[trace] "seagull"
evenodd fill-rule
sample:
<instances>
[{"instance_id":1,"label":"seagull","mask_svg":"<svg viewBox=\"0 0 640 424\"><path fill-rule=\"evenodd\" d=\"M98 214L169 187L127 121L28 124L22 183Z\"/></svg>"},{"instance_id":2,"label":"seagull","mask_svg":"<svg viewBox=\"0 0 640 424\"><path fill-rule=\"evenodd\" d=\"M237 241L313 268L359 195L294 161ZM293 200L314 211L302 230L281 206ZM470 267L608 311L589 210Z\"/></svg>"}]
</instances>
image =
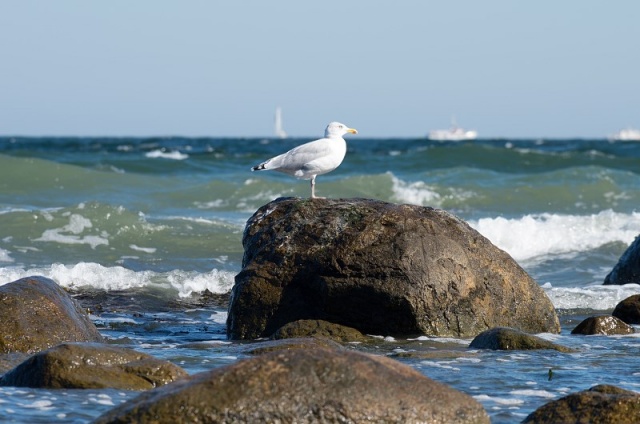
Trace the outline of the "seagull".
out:
<instances>
[{"instance_id":1,"label":"seagull","mask_svg":"<svg viewBox=\"0 0 640 424\"><path fill-rule=\"evenodd\" d=\"M311 187L311 198L315 198L315 180L317 176L333 171L342 163L347 149L346 142L342 136L348 133L357 134L357 130L338 122L331 122L326 126L324 138L309 142L296 147L287 152L269 159L262 163L251 168L252 171L275 170L295 177L299 179L310 179Z\"/></svg>"}]
</instances>

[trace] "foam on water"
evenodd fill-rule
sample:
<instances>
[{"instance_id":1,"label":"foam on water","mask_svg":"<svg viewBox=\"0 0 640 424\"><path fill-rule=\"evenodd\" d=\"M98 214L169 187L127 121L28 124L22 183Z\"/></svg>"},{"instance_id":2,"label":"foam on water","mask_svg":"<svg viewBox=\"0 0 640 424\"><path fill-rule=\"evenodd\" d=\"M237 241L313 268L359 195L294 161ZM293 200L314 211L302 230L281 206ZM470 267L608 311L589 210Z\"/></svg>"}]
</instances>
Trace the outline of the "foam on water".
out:
<instances>
[{"instance_id":1,"label":"foam on water","mask_svg":"<svg viewBox=\"0 0 640 424\"><path fill-rule=\"evenodd\" d=\"M549 283L544 283L542 287L553 304L556 309L576 309L611 310L620 302L630 296L640 293L640 285L636 284L618 285L591 285L584 287L571 287L555 288Z\"/></svg>"},{"instance_id":2,"label":"foam on water","mask_svg":"<svg viewBox=\"0 0 640 424\"><path fill-rule=\"evenodd\" d=\"M15 267L0 268L0 286L27 276L39 275L52 279L65 288L74 289L90 288L108 291L115 291L142 288L160 288L177 290L179 297L185 297L208 290L214 293L226 293L231 289L236 273L215 269L207 273L201 273L190 271L173 270L168 272L136 271L130 270L120 266L106 267L96 263L81 262L74 265L53 264L49 267L27 269Z\"/></svg>"},{"instance_id":3,"label":"foam on water","mask_svg":"<svg viewBox=\"0 0 640 424\"><path fill-rule=\"evenodd\" d=\"M470 225L486 237L497 246L504 250L517 260L526 260L541 256L547 256L591 250L612 242L622 242L629 245L640 232L640 213L620 213L609 210L605 210L591 215L569 215L545 213L541 214L529 214L522 217L509 219L504 217L484 218L474 221L469 221Z\"/></svg>"},{"instance_id":4,"label":"foam on water","mask_svg":"<svg viewBox=\"0 0 640 424\"><path fill-rule=\"evenodd\" d=\"M184 160L189 158L189 155L182 153L178 151L167 151L160 149L158 149L145 153L146 158L159 158L177 160Z\"/></svg>"},{"instance_id":5,"label":"foam on water","mask_svg":"<svg viewBox=\"0 0 640 424\"><path fill-rule=\"evenodd\" d=\"M42 236L33 241L54 242L65 244L86 244L95 249L98 245L109 245L108 236L104 231L101 235L90 235L80 236L84 231L93 227L91 220L88 219L81 215L75 214L69 214L69 223L60 228L48 229L43 232Z\"/></svg>"}]
</instances>

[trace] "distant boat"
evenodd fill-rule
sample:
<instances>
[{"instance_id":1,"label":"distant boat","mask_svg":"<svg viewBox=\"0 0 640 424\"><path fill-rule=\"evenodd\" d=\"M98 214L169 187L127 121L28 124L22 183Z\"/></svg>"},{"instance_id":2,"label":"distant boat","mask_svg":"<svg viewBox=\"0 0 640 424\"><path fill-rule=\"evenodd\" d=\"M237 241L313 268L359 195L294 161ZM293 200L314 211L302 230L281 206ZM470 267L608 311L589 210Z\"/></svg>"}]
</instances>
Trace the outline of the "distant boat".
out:
<instances>
[{"instance_id":1,"label":"distant boat","mask_svg":"<svg viewBox=\"0 0 640 424\"><path fill-rule=\"evenodd\" d=\"M430 140L443 141L459 141L472 140L476 139L478 135L477 131L473 130L466 130L459 127L457 125L454 118L452 118L452 123L450 128L448 129L433 130L429 132L428 137Z\"/></svg>"},{"instance_id":2,"label":"distant boat","mask_svg":"<svg viewBox=\"0 0 640 424\"><path fill-rule=\"evenodd\" d=\"M281 108L277 106L275 113L274 132L277 137L283 139L287 138L287 134L284 130L282 124L282 117Z\"/></svg>"},{"instance_id":3,"label":"distant boat","mask_svg":"<svg viewBox=\"0 0 640 424\"><path fill-rule=\"evenodd\" d=\"M627 128L620 131L608 137L610 141L640 141L640 130L631 128Z\"/></svg>"}]
</instances>

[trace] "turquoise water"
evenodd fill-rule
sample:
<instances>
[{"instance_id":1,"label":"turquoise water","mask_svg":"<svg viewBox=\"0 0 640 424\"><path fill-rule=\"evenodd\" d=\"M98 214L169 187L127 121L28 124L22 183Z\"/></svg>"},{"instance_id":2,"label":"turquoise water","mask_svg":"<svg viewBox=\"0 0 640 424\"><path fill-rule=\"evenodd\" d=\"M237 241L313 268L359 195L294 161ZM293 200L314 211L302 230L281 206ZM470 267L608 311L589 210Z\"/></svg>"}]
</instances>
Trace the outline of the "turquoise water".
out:
<instances>
[{"instance_id":1,"label":"turquoise water","mask_svg":"<svg viewBox=\"0 0 640 424\"><path fill-rule=\"evenodd\" d=\"M105 335L118 343L174 361L192 374L244 358L243 345L225 340L225 308L196 302L202 292L228 293L242 260L241 236L246 220L262 205L280 196L310 196L309 184L275 172L251 173L250 167L309 139L135 138L38 138L0 137L0 285L31 274L47 275L79 295L105 293L117 312L104 311L91 317ZM612 337L579 337L568 334L585 316L609 313L619 300L640 292L640 286L604 287L601 282L640 230L640 143L612 143L606 140L480 140L472 142L435 142L422 139L370 139L360 135L348 137L349 150L343 164L334 172L317 178L317 195L331 197L361 197L444 208L464 219L520 263L546 291L561 316L562 334L541 336L578 349L576 354L541 352L469 352L467 340L440 339L394 340L381 333L377 344L356 349L393 356L430 376L478 398L496 422L516 422L548 400L604 382L640 391L638 336ZM3 387L0 391L0 420L19 422L85 422L136 393L113 391L50 391ZM548 368L553 368L555 378L548 382ZM414 352L429 351L428 360Z\"/></svg>"}]
</instances>

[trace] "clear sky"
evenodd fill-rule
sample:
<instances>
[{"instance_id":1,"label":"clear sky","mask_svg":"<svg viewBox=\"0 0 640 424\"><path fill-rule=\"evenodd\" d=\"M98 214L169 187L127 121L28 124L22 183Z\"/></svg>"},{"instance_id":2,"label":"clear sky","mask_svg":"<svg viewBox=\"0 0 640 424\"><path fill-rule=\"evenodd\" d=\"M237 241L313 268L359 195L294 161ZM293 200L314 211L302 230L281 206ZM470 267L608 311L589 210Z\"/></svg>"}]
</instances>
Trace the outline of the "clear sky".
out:
<instances>
[{"instance_id":1,"label":"clear sky","mask_svg":"<svg viewBox=\"0 0 640 424\"><path fill-rule=\"evenodd\" d=\"M640 1L550 0L385 1L367 0L337 1L288 1L40 0L0 0L0 135L231 136L272 136L275 106L282 106L285 130L292 136L318 136L329 121L337 120L356 128L366 137L423 137L429 130L448 127L452 116L465 128L478 130L481 137L602 137L628 126L640 128Z\"/></svg>"}]
</instances>

